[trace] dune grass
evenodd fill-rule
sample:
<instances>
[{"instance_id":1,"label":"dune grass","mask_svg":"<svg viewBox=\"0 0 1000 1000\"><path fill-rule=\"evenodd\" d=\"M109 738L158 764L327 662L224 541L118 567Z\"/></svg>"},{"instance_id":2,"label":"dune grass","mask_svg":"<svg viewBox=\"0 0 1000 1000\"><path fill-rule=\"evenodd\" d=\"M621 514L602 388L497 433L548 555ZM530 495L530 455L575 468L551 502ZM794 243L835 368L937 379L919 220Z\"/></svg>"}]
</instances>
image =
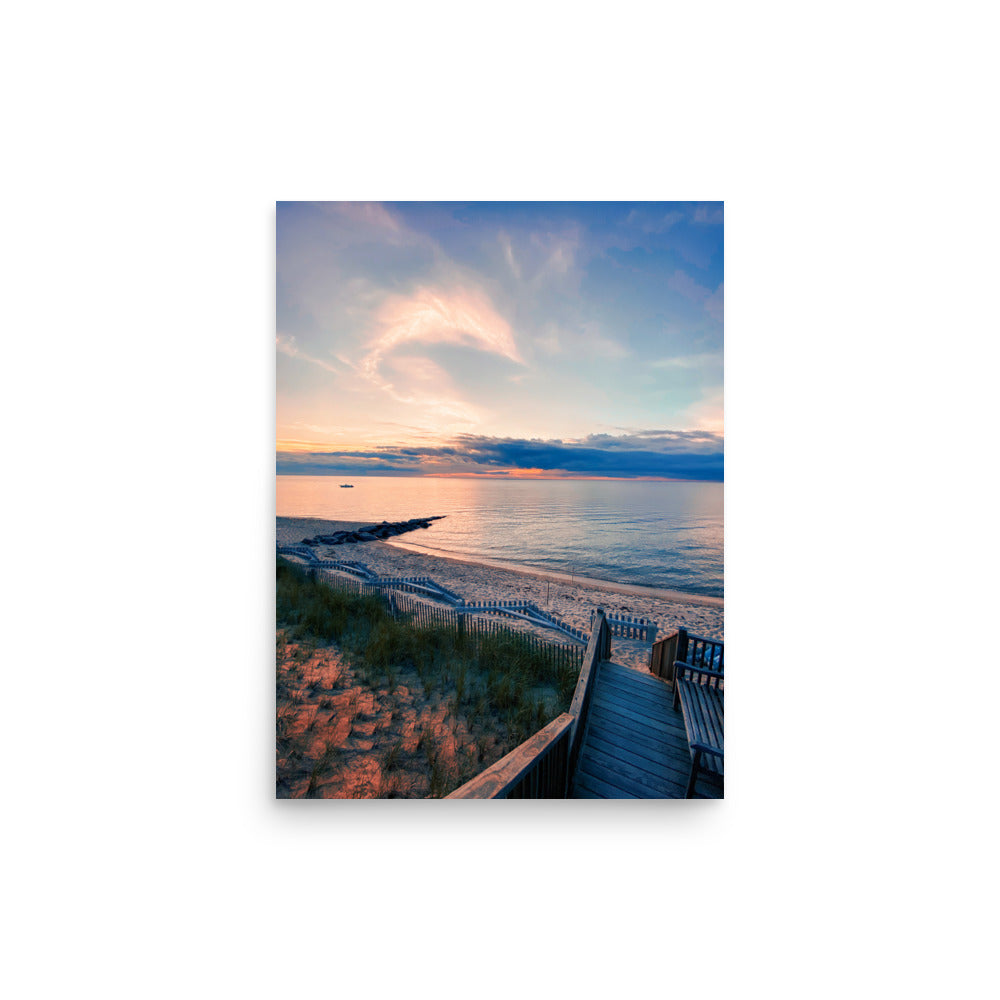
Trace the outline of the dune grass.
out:
<instances>
[{"instance_id":1,"label":"dune grass","mask_svg":"<svg viewBox=\"0 0 1000 1000\"><path fill-rule=\"evenodd\" d=\"M396 621L380 598L362 596L312 580L304 570L279 557L276 568L276 607L278 627L287 638L305 645L306 650L333 643L347 656L366 687L395 689L400 672L416 673L426 695L438 694L447 700L449 712L471 730L500 732L506 753L568 708L577 679L577 669L555 662L525 636L512 630L473 635L444 625L419 626L404 617ZM432 797L446 794L485 766L483 740L463 760L457 772L443 770L432 736L427 733L420 746L426 756ZM281 687L295 684L294 663L279 673L278 705L283 705ZM383 754L382 767L388 773L398 765L399 751L391 748ZM311 777L310 787L336 762L336 754L330 753ZM279 757L283 746L282 713L279 707L278 728Z\"/></svg>"}]
</instances>

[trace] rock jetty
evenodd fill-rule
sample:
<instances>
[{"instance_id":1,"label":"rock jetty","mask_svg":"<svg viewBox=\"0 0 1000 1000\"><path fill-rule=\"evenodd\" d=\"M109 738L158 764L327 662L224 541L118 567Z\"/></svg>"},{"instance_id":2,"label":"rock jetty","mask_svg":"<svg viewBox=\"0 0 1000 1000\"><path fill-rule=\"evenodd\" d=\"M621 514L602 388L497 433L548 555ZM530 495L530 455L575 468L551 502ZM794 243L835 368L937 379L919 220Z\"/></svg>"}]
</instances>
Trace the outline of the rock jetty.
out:
<instances>
[{"instance_id":1,"label":"rock jetty","mask_svg":"<svg viewBox=\"0 0 1000 1000\"><path fill-rule=\"evenodd\" d=\"M303 538L301 543L310 546L331 545L382 540L420 528L429 528L430 522L444 518L444 515L425 518L416 518L402 522L383 522L352 531L337 531L328 535L317 535L312 538Z\"/></svg>"}]
</instances>

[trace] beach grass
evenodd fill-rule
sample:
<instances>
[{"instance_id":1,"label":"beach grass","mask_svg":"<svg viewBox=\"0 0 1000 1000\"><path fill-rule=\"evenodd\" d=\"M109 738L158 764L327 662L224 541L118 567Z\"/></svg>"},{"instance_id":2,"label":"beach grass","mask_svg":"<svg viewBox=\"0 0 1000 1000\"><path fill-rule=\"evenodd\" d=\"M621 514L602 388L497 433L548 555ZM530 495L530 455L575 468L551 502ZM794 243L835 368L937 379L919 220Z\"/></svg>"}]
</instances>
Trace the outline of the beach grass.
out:
<instances>
[{"instance_id":1,"label":"beach grass","mask_svg":"<svg viewBox=\"0 0 1000 1000\"><path fill-rule=\"evenodd\" d=\"M350 756L327 747L320 754L297 749L289 728L287 706L297 698L302 706L301 665L320 648L333 645L347 657L355 674L369 690L383 692L389 700L403 676L416 678L425 698L442 700L451 718L461 722L470 740L449 755L442 752L443 740L456 738L425 728L410 762L421 759L429 796L442 797L533 734L568 707L577 680L577 670L563 659L549 655L527 636L511 630L471 633L442 624L418 624L404 615L394 618L380 597L359 595L310 578L307 572L279 556L276 567L276 608L278 628L278 710L277 745L279 764L279 787L300 786L307 775L306 795L318 794L322 781ZM374 741L385 740L378 757L386 789L400 795L404 757L401 742L375 722L370 735ZM331 695L313 682L305 690L320 705L331 703ZM356 704L341 707L329 724L350 715L351 725L359 714ZM316 724L315 713L306 727L307 735ZM297 647L291 658L286 654L291 642Z\"/></svg>"}]
</instances>

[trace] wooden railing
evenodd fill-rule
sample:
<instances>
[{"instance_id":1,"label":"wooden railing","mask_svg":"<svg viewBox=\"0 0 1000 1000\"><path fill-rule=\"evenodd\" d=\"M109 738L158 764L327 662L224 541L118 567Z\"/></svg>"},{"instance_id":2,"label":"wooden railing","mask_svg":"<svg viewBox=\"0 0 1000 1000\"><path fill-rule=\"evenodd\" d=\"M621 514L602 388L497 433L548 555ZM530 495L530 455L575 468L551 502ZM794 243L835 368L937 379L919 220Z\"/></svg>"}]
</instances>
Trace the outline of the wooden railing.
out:
<instances>
[{"instance_id":1,"label":"wooden railing","mask_svg":"<svg viewBox=\"0 0 1000 1000\"><path fill-rule=\"evenodd\" d=\"M593 630L586 650L569 712L562 714L500 760L450 794L447 798L563 798L567 796L586 728L590 702L599 662L610 658L611 634L602 610L595 617Z\"/></svg>"},{"instance_id":2,"label":"wooden railing","mask_svg":"<svg viewBox=\"0 0 1000 1000\"><path fill-rule=\"evenodd\" d=\"M446 797L452 799L540 798L565 798L567 793L568 763L573 717L567 713L563 713L550 723L489 768Z\"/></svg>"},{"instance_id":3,"label":"wooden railing","mask_svg":"<svg viewBox=\"0 0 1000 1000\"><path fill-rule=\"evenodd\" d=\"M679 638L679 630L674 629L654 642L651 648L650 655L649 669L651 673L668 681L673 681L673 664L678 658L677 654Z\"/></svg>"},{"instance_id":4,"label":"wooden railing","mask_svg":"<svg viewBox=\"0 0 1000 1000\"><path fill-rule=\"evenodd\" d=\"M678 631L678 645L675 659L682 661L696 667L723 672L724 641L689 634L685 629L681 628Z\"/></svg>"},{"instance_id":5,"label":"wooden railing","mask_svg":"<svg viewBox=\"0 0 1000 1000\"><path fill-rule=\"evenodd\" d=\"M571 737L569 765L569 776L574 773L588 718L590 702L599 663L610 658L611 644L611 633L603 611L599 608L594 618L590 640L587 647L577 684L569 711L574 720Z\"/></svg>"}]
</instances>

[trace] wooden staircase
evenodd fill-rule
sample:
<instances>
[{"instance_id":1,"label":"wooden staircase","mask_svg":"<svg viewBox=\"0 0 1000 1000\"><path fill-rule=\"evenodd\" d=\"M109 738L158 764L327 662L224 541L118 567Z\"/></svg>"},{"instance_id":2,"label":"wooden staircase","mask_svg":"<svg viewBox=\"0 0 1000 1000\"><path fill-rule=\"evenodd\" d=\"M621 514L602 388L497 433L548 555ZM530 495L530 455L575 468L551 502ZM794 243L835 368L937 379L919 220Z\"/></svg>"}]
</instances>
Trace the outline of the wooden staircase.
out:
<instances>
[{"instance_id":1,"label":"wooden staircase","mask_svg":"<svg viewBox=\"0 0 1000 1000\"><path fill-rule=\"evenodd\" d=\"M570 798L684 798L691 764L682 714L672 707L672 685L668 682L606 660L599 663L586 726L575 770L571 777ZM695 786L695 798L721 798L723 794L722 780L701 776Z\"/></svg>"},{"instance_id":2,"label":"wooden staircase","mask_svg":"<svg viewBox=\"0 0 1000 1000\"><path fill-rule=\"evenodd\" d=\"M685 798L692 765L683 716L673 708L673 684L657 675L633 670L611 661L611 628L602 610L597 611L570 708L490 767L451 793L447 798ZM656 644L650 663L660 670L681 654L722 664L722 641L690 636L681 628ZM723 780L718 776L700 773L694 789L694 798L723 798Z\"/></svg>"}]
</instances>

